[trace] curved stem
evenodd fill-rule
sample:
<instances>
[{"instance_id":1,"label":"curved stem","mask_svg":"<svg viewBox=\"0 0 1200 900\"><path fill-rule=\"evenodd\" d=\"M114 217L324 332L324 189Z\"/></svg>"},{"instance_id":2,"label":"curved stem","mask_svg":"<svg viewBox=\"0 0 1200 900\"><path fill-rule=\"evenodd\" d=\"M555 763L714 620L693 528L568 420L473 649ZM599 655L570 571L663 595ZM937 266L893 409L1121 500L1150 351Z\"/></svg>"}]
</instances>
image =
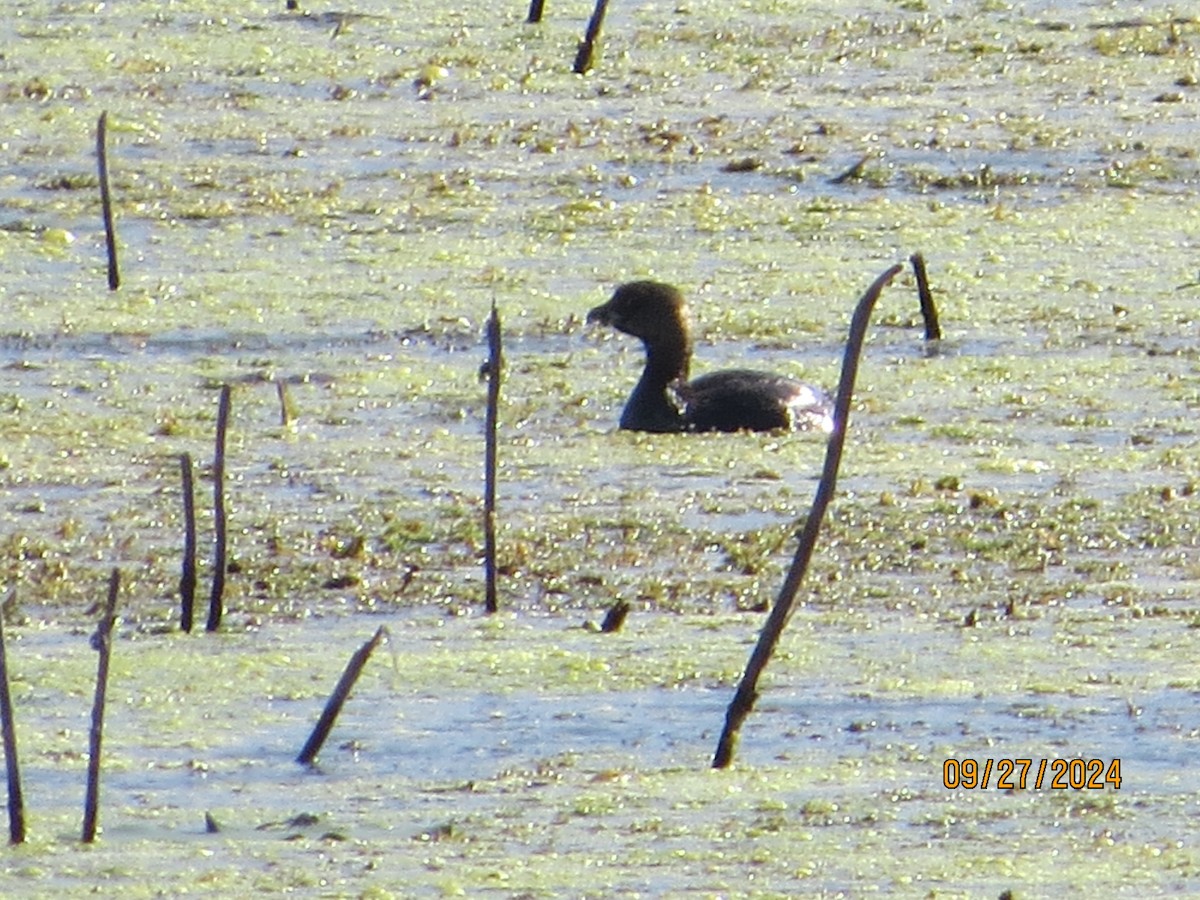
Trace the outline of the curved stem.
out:
<instances>
[{"instance_id":1,"label":"curved stem","mask_svg":"<svg viewBox=\"0 0 1200 900\"><path fill-rule=\"evenodd\" d=\"M876 279L860 299L853 315L835 402L833 430L828 441L823 470L812 507L806 519L795 555L727 712L725 723L712 764L713 768L725 768L732 764L739 728L751 711L756 700L758 679L772 656L793 609L797 592L807 570L824 516L833 495L844 446L854 385L870 315L883 289L901 269L901 265L894 265Z\"/></svg>"}]
</instances>

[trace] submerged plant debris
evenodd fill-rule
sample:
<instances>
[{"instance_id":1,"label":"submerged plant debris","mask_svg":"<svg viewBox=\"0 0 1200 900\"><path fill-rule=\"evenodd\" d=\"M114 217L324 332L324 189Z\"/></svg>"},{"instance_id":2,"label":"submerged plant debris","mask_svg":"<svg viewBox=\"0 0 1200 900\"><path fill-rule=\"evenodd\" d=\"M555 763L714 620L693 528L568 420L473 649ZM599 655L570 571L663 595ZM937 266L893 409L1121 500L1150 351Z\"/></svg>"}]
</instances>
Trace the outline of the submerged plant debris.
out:
<instances>
[{"instance_id":1,"label":"submerged plant debris","mask_svg":"<svg viewBox=\"0 0 1200 900\"><path fill-rule=\"evenodd\" d=\"M487 10L407 0L288 12L280 2L13 2L0 24L0 570L30 839L0 862L0 893L34 895L297 892L334 896L514 896L1155 895L1194 891L1200 866L1194 842L1200 491L1198 324L1198 19L1170 4L907 1L613 4L589 75L570 72L591 4L550 4L539 26L519 3ZM632 340L584 327L583 316L622 281L650 277L679 285L697 319L697 370L747 364L833 386L853 302L877 273L919 251L928 265L945 335L936 356L923 349L915 282L905 274L884 295L866 348L839 487L807 583L731 772L707 769L723 713L811 501L824 447L814 435L646 435L615 430L642 359ZM227 464L229 555L222 633L184 636L176 629L183 527L178 456L196 459L202 586L211 581L211 461L218 392L234 386ZM96 604L115 565L124 585L113 649L98 844L78 847ZM506 368L499 423L498 560L501 614L482 618L483 326L494 302L504 319ZM1092 790L946 788L942 778L965 759L1122 759L1122 785ZM392 646L368 667L312 772L292 762L346 658L383 622ZM95 162L95 123L104 110L123 285L108 291ZM619 602L630 614L616 634L583 627Z\"/></svg>"}]
</instances>

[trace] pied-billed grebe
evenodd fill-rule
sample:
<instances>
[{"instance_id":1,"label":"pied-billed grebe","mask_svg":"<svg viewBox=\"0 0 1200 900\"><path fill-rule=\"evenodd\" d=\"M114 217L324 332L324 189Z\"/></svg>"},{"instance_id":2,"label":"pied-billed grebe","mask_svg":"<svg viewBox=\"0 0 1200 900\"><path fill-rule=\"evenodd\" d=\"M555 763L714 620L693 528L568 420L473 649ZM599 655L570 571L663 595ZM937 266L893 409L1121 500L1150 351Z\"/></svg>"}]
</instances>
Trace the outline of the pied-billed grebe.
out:
<instances>
[{"instance_id":1,"label":"pied-billed grebe","mask_svg":"<svg viewBox=\"0 0 1200 900\"><path fill-rule=\"evenodd\" d=\"M644 372L626 404L620 420L621 429L651 432L769 430L787 429L832 431L832 407L824 392L788 377L758 371L737 369L719 371L688 381L692 347L686 304L680 292L672 286L654 281L639 281L620 285L608 302L589 311L586 321L603 323L642 340L647 355Z\"/></svg>"}]
</instances>

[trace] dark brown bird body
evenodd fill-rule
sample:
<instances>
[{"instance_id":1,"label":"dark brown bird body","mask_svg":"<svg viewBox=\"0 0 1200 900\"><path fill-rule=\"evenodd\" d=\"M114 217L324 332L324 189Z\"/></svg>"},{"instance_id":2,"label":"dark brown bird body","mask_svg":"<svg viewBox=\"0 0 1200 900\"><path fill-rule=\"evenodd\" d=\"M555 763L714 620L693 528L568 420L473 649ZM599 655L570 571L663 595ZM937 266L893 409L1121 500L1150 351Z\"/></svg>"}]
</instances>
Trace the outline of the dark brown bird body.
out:
<instances>
[{"instance_id":1,"label":"dark brown bird body","mask_svg":"<svg viewBox=\"0 0 1200 900\"><path fill-rule=\"evenodd\" d=\"M655 432L769 430L832 430L832 411L828 398L819 390L787 376L747 369L722 370L688 381L692 348L686 305L678 289L650 280L621 284L608 302L591 310L587 318L641 339L646 352L645 368L621 415L621 429Z\"/></svg>"}]
</instances>

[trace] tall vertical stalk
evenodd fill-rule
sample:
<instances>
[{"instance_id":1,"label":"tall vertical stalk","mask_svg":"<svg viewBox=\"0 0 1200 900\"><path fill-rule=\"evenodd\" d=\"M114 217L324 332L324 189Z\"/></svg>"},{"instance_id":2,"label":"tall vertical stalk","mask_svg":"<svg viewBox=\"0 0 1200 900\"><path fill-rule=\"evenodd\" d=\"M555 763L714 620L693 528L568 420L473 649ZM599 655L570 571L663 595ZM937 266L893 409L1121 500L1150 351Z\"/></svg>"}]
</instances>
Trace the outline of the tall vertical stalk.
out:
<instances>
[{"instance_id":1,"label":"tall vertical stalk","mask_svg":"<svg viewBox=\"0 0 1200 900\"><path fill-rule=\"evenodd\" d=\"M93 843L96 837L98 820L100 767L104 717L111 650L111 638L116 616L115 612L120 583L120 572L115 566L111 572L107 600L96 631L92 638L93 645L99 654L99 659L89 739L89 749L84 819L82 831L82 842Z\"/></svg>"},{"instance_id":2,"label":"tall vertical stalk","mask_svg":"<svg viewBox=\"0 0 1200 900\"><path fill-rule=\"evenodd\" d=\"M196 559L197 539L194 493L194 468L191 454L184 452L180 457L184 523L184 543L180 582L181 617L180 626L185 633L189 633L193 628L195 596L197 581Z\"/></svg>"},{"instance_id":3,"label":"tall vertical stalk","mask_svg":"<svg viewBox=\"0 0 1200 900\"><path fill-rule=\"evenodd\" d=\"M485 428L484 562L486 587L485 608L488 613L495 613L498 609L497 585L496 504L498 441L498 411L503 362L500 319L494 302L487 324L489 355L487 367L487 404Z\"/></svg>"},{"instance_id":4,"label":"tall vertical stalk","mask_svg":"<svg viewBox=\"0 0 1200 900\"><path fill-rule=\"evenodd\" d=\"M214 488L214 566L209 611L206 627L207 632L216 631L220 625L223 613L223 598L227 565L227 527L225 497L225 467L226 441L231 402L231 387L227 384L221 388L217 422L213 472Z\"/></svg>"},{"instance_id":5,"label":"tall vertical stalk","mask_svg":"<svg viewBox=\"0 0 1200 900\"><path fill-rule=\"evenodd\" d=\"M99 185L100 189L103 220L106 238L108 286L111 292L117 290L121 284L118 266L114 219L112 209L107 156L107 111L99 116L97 128L96 143Z\"/></svg>"},{"instance_id":6,"label":"tall vertical stalk","mask_svg":"<svg viewBox=\"0 0 1200 900\"><path fill-rule=\"evenodd\" d=\"M10 843L14 845L24 843L26 834L23 797L15 731L15 720L9 684L3 622L3 611L0 609L0 727L3 733L3 746L6 766Z\"/></svg>"}]
</instances>

